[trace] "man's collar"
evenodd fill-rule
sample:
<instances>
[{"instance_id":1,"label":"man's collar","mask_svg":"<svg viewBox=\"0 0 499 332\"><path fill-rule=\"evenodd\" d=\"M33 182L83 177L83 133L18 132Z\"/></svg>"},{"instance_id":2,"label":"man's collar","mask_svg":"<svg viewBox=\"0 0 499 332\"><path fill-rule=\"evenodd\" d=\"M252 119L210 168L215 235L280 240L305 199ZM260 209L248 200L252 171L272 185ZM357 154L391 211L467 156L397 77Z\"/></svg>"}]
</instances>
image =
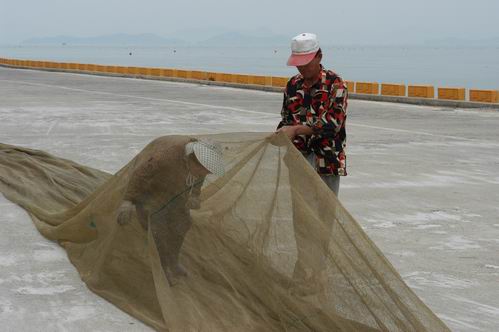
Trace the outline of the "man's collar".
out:
<instances>
[{"instance_id":1,"label":"man's collar","mask_svg":"<svg viewBox=\"0 0 499 332\"><path fill-rule=\"evenodd\" d=\"M322 76L325 70L322 64L320 64L320 68L321 68L317 76L315 81L314 82L311 86L307 86L305 83L305 80L301 74L300 75L300 79L302 82L302 86L306 89L308 89L314 86L319 82L322 81Z\"/></svg>"}]
</instances>

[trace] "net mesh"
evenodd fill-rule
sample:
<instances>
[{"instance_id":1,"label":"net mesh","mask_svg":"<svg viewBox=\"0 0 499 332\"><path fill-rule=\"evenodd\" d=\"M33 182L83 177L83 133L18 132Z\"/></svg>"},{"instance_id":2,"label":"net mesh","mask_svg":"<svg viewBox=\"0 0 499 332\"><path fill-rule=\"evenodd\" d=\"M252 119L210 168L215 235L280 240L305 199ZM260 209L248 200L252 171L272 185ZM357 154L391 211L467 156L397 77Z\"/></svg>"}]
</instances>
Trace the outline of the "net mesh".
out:
<instances>
[{"instance_id":1,"label":"net mesh","mask_svg":"<svg viewBox=\"0 0 499 332\"><path fill-rule=\"evenodd\" d=\"M152 141L134 159L113 175L35 150L0 143L0 192L26 210L42 234L63 246L82 279L91 290L157 330L172 331L448 331L447 327L410 289L353 218L285 136L256 133L234 133L208 136L222 145L226 173L221 179L210 175L186 181L192 174L184 153L185 144L200 137L165 136Z\"/></svg>"}]
</instances>

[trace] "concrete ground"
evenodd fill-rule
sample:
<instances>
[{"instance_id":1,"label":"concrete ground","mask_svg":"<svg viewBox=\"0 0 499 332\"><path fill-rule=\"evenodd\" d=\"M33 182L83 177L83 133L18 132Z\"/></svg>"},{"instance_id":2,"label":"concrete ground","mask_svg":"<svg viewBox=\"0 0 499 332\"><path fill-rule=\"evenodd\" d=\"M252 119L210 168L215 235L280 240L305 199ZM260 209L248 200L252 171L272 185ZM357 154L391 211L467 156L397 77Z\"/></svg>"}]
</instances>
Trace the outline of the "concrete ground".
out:
<instances>
[{"instance_id":1,"label":"concrete ground","mask_svg":"<svg viewBox=\"0 0 499 332\"><path fill-rule=\"evenodd\" d=\"M342 178L340 199L424 302L455 331L499 331L499 112L448 109L350 100L348 120L348 147L349 176ZM0 142L36 148L110 172L116 171L136 154L149 140L161 135L177 133L204 133L250 131L273 131L278 121L282 95L275 93L177 83L0 68ZM150 331L148 327L113 306L87 289L61 248L40 235L25 212L2 197L0 201L0 320L4 331Z\"/></svg>"}]
</instances>

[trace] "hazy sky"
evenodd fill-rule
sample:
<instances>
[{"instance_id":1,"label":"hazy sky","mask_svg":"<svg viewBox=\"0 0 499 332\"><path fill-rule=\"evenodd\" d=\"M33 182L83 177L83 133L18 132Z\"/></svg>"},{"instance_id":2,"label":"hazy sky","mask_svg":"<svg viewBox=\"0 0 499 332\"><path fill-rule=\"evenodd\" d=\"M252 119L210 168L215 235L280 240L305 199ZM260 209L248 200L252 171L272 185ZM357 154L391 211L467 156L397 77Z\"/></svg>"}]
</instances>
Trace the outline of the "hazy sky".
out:
<instances>
[{"instance_id":1,"label":"hazy sky","mask_svg":"<svg viewBox=\"0 0 499 332\"><path fill-rule=\"evenodd\" d=\"M284 0L184 0L180 1L158 0L18 0L0 0L0 44L18 43L28 38L67 35L85 37L116 33L154 33L164 37L183 37L208 35L215 32L227 30L246 31L269 29L274 33L291 37L301 32L316 32L322 42L333 44L358 43L409 43L451 37L470 39L481 39L499 37L499 0L419 0L415 1L395 0L347 0L343 1L325 0L308 1Z\"/></svg>"}]
</instances>

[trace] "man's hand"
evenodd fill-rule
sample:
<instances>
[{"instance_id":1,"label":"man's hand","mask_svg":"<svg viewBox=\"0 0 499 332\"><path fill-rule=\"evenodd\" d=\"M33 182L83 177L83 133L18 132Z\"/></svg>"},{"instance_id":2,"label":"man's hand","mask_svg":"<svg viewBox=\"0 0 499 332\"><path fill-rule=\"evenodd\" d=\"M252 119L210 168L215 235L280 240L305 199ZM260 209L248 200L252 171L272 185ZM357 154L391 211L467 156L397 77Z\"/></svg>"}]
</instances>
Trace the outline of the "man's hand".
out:
<instances>
[{"instance_id":1,"label":"man's hand","mask_svg":"<svg viewBox=\"0 0 499 332\"><path fill-rule=\"evenodd\" d=\"M132 202L125 200L124 200L121 205L118 209L118 215L117 220L118 224L123 225L125 225L131 222L132 217L135 212L135 206Z\"/></svg>"},{"instance_id":2,"label":"man's hand","mask_svg":"<svg viewBox=\"0 0 499 332\"><path fill-rule=\"evenodd\" d=\"M280 128L275 132L278 133L282 132L291 140L293 140L296 135L297 126L284 126Z\"/></svg>"},{"instance_id":3,"label":"man's hand","mask_svg":"<svg viewBox=\"0 0 499 332\"><path fill-rule=\"evenodd\" d=\"M285 133L290 140L293 140L295 136L300 135L312 135L314 130L310 127L305 125L295 125L293 126L284 126L277 130L276 133L282 132Z\"/></svg>"}]
</instances>

